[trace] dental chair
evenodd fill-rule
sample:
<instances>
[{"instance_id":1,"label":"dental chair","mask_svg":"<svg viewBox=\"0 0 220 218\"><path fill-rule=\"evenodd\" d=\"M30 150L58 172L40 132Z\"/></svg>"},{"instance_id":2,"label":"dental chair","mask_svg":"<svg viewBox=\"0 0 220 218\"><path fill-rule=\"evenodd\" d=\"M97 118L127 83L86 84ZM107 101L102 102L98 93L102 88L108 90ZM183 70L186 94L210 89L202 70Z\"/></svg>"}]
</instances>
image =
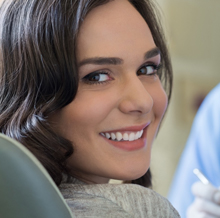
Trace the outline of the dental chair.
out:
<instances>
[{"instance_id":1,"label":"dental chair","mask_svg":"<svg viewBox=\"0 0 220 218\"><path fill-rule=\"evenodd\" d=\"M57 187L45 169L42 165L29 150L16 141L0 133L0 217L3 218L72 218L71 212L64 200Z\"/></svg>"}]
</instances>

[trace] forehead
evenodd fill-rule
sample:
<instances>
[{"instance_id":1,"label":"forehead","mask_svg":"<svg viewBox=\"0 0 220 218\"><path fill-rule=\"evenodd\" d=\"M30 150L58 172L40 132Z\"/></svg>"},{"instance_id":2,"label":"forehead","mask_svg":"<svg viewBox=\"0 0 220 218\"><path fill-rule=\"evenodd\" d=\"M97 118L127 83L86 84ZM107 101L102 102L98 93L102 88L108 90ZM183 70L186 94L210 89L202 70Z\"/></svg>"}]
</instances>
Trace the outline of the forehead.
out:
<instances>
[{"instance_id":1,"label":"forehead","mask_svg":"<svg viewBox=\"0 0 220 218\"><path fill-rule=\"evenodd\" d=\"M113 56L117 53L118 56L123 55L124 52L134 52L134 48L138 50L143 49L143 53L144 52L155 47L155 44L149 28L146 22L136 9L126 0L113 0L106 4L99 6L95 8L88 14L83 23L80 29L77 44L77 54L79 61L83 58L88 58L96 56L101 53L103 57L104 56Z\"/></svg>"}]
</instances>

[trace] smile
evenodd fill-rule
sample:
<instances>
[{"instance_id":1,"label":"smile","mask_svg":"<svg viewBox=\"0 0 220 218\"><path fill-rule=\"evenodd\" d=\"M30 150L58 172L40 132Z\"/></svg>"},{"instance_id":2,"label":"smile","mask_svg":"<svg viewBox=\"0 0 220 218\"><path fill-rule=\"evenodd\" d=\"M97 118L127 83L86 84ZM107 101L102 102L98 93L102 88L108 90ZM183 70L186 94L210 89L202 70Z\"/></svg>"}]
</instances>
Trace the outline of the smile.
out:
<instances>
[{"instance_id":1,"label":"smile","mask_svg":"<svg viewBox=\"0 0 220 218\"><path fill-rule=\"evenodd\" d=\"M139 130L141 131L131 132L127 133L129 132L122 133L124 132L118 132L118 131L114 133L114 132L109 133L105 132L107 133L101 133L101 135L110 140L117 141L134 141L141 138L143 134L143 130Z\"/></svg>"},{"instance_id":2,"label":"smile","mask_svg":"<svg viewBox=\"0 0 220 218\"><path fill-rule=\"evenodd\" d=\"M136 126L132 126L113 130L99 133L107 143L108 144L113 146L122 150L129 151L135 151L144 148L146 148L147 144L147 129L151 122L149 122L142 125Z\"/></svg>"}]
</instances>

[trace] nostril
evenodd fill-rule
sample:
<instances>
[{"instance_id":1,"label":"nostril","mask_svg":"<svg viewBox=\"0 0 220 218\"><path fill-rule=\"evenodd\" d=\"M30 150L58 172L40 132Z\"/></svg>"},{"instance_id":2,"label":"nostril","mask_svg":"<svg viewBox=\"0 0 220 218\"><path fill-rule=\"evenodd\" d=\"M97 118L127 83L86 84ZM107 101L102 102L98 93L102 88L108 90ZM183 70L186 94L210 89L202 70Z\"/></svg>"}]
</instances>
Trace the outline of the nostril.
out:
<instances>
[{"instance_id":1,"label":"nostril","mask_svg":"<svg viewBox=\"0 0 220 218\"><path fill-rule=\"evenodd\" d=\"M120 95L120 101L119 108L123 113L127 113L140 114L147 113L152 110L153 104L153 98L151 94L152 94L153 90L151 90L153 86L136 75L130 74L125 79L123 83L123 86L121 86Z\"/></svg>"},{"instance_id":2,"label":"nostril","mask_svg":"<svg viewBox=\"0 0 220 218\"><path fill-rule=\"evenodd\" d=\"M133 98L129 97L131 98L122 99L119 105L120 112L127 113L144 114L150 112L152 110L153 104L153 100L151 96L145 96L145 98L141 97Z\"/></svg>"}]
</instances>

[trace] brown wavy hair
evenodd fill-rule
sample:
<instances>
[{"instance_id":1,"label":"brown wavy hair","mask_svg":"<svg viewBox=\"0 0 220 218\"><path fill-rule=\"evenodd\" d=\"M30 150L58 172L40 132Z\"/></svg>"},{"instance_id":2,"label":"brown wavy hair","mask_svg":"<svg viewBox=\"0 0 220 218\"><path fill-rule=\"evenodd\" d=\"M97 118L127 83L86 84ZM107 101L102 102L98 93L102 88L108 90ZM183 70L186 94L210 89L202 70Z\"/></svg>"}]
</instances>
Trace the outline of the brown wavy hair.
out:
<instances>
[{"instance_id":1,"label":"brown wavy hair","mask_svg":"<svg viewBox=\"0 0 220 218\"><path fill-rule=\"evenodd\" d=\"M33 153L45 167L57 185L61 183L63 173L69 174L66 165L66 160L73 154L74 150L71 142L55 133L49 123L48 118L52 113L64 107L74 100L78 87L78 77L76 57L76 40L81 25L87 14L94 8L102 4L106 4L110 0L5 0L1 6L0 11L0 94L0 132L10 137L19 141ZM172 84L172 70L164 36L156 8L151 0L129 0L132 5L136 8L146 21L152 33L155 43L161 51L162 59L162 67L159 76L170 100ZM151 178L150 169L144 176L131 182L147 187L151 186Z\"/></svg>"}]
</instances>

